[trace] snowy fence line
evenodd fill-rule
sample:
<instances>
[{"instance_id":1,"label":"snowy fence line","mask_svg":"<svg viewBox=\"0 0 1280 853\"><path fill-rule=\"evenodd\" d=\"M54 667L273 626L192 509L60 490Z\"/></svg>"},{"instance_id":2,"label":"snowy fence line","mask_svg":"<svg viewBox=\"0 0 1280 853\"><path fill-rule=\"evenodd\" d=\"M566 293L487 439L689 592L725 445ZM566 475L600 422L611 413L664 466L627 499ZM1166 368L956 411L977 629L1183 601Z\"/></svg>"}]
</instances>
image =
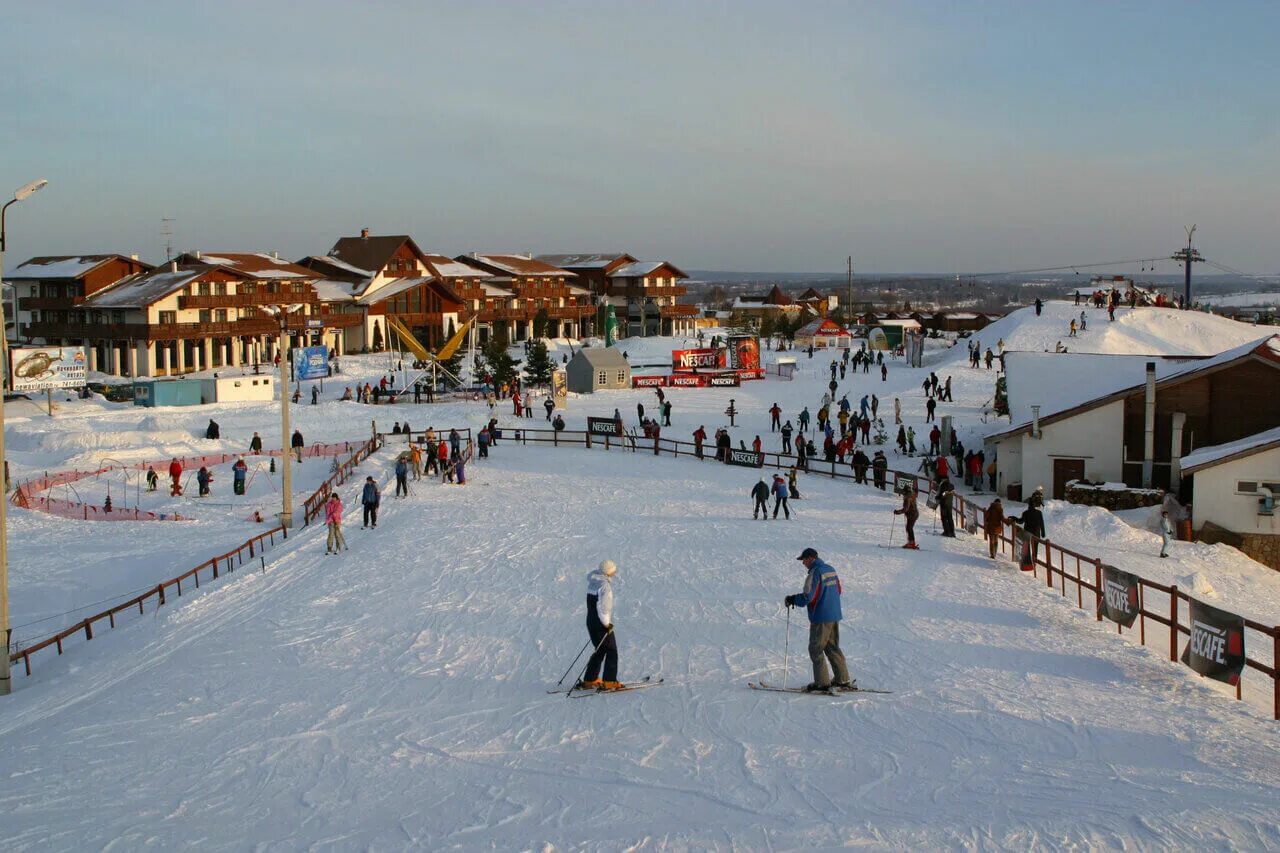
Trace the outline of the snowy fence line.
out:
<instances>
[{"instance_id":1,"label":"snowy fence line","mask_svg":"<svg viewBox=\"0 0 1280 853\"><path fill-rule=\"evenodd\" d=\"M167 473L168 463L162 460L122 464L110 464L91 470L67 471L30 479L19 484L10 499L14 505L73 520L116 521L179 521L191 519L178 513L162 513L115 507L110 510L103 506L43 496L38 493L60 486L64 486L89 478L96 478L116 471L145 470L154 466ZM242 457L279 456L282 452L279 448L257 454L247 453L221 453L177 458L185 470L206 466L223 464ZM315 457L339 454L350 450L351 442L313 444L303 450L303 457Z\"/></svg>"},{"instance_id":2,"label":"snowy fence line","mask_svg":"<svg viewBox=\"0 0 1280 853\"><path fill-rule=\"evenodd\" d=\"M1096 621L1102 621L1102 561L1030 535L1033 564L1032 576L1038 579L1043 568L1046 586L1052 589L1056 584L1063 598L1068 597L1067 584L1074 584L1078 609L1094 608ZM619 449L717 462L714 447L697 447L694 443L671 439L630 436L593 436L586 431L515 429L515 441L522 444L542 444ZM1169 659L1177 663L1180 635L1190 635L1189 613L1192 599L1175 585L1166 585L1137 576L1139 584L1138 619L1138 642L1147 646L1147 619L1167 628ZM1244 618L1245 630L1255 635L1255 643L1246 643L1246 648L1258 649L1258 640L1269 637L1270 643L1262 642L1260 647L1271 651L1271 663L1254 656L1245 656L1245 666L1272 680L1273 719L1280 720L1280 626L1270 626ZM885 471L886 487L896 492L900 483L909 482L918 493L930 494L935 486L931 478L894 470ZM998 536L1001 549L1017 560L1017 549L1027 535L1012 519L1006 517ZM955 501L962 528L975 523L979 531L983 530L985 508L956 494ZM856 482L854 474L840 471L835 461L809 459L804 469L807 473ZM763 451L764 467L779 469L795 466L795 456ZM1237 701L1242 699L1243 674L1235 683ZM871 486L871 471L862 485ZM1117 624L1117 633L1124 634L1123 627ZM1149 603L1147 591L1155 593Z\"/></svg>"},{"instance_id":3,"label":"snowy fence line","mask_svg":"<svg viewBox=\"0 0 1280 853\"><path fill-rule=\"evenodd\" d=\"M249 539L235 549L211 558L178 576L159 583L137 596L83 619L55 634L19 650L9 652L11 663L22 662L27 676L32 674L31 655L53 646L60 656L66 644L82 635L85 642L94 639L95 625L105 620L111 629L128 617L145 613L148 602L155 598L155 609L166 604L171 596L170 589L180 597L183 593L184 581L198 590L201 584L201 572L206 573L206 583L233 572L244 564L246 557L251 561L276 544L277 535L282 541L288 540L288 528L282 524ZM314 456L338 452L356 446L356 451L303 505L322 507L323 501L335 480L344 475L349 475L352 469L381 445L377 436L361 443L346 442L328 445L313 445L313 448L326 448L308 454ZM62 475L54 475L43 479L52 480Z\"/></svg>"}]
</instances>

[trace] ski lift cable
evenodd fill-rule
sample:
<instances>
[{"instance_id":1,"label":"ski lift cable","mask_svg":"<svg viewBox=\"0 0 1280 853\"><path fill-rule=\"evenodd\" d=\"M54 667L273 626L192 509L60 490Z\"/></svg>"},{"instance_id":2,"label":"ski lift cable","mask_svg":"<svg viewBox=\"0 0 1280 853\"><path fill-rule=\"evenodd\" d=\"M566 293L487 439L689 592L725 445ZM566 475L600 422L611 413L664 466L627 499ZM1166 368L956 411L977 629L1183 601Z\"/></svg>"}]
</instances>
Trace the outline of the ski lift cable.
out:
<instances>
[{"instance_id":1,"label":"ski lift cable","mask_svg":"<svg viewBox=\"0 0 1280 853\"><path fill-rule=\"evenodd\" d=\"M1134 264L1142 264L1168 259L1164 256L1161 257L1111 261L1094 263L1070 264L1052 267L991 272L969 273L962 273L961 276L992 277L1014 275L1021 275L1046 272L1075 271L1083 269Z\"/></svg>"}]
</instances>

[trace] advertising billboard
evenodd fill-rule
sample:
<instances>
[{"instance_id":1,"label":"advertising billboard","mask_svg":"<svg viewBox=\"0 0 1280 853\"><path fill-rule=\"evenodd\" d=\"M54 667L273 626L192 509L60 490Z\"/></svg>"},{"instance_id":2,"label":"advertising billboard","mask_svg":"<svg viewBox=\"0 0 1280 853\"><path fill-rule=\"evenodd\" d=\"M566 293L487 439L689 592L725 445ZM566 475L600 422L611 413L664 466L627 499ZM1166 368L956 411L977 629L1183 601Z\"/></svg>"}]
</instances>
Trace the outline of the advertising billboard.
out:
<instances>
[{"instance_id":1,"label":"advertising billboard","mask_svg":"<svg viewBox=\"0 0 1280 853\"><path fill-rule=\"evenodd\" d=\"M677 371L685 371L709 369L719 369L727 366L726 361L726 350L706 348L702 349L672 350L672 370Z\"/></svg>"},{"instance_id":2,"label":"advertising billboard","mask_svg":"<svg viewBox=\"0 0 1280 853\"><path fill-rule=\"evenodd\" d=\"M87 363L84 347L33 347L29 348L12 348L9 356L14 369L9 388L14 391L38 391L60 388L77 388L85 385L87 376Z\"/></svg>"},{"instance_id":3,"label":"advertising billboard","mask_svg":"<svg viewBox=\"0 0 1280 853\"><path fill-rule=\"evenodd\" d=\"M621 421L610 417L606 418L596 417L588 417L588 421L587 432L593 435L614 436L620 436L623 434Z\"/></svg>"},{"instance_id":4,"label":"advertising billboard","mask_svg":"<svg viewBox=\"0 0 1280 853\"><path fill-rule=\"evenodd\" d=\"M754 335L729 335L728 340L728 353L730 362L728 366L736 370L756 370L761 368L759 338Z\"/></svg>"},{"instance_id":5,"label":"advertising billboard","mask_svg":"<svg viewBox=\"0 0 1280 853\"><path fill-rule=\"evenodd\" d=\"M294 362L297 380L309 380L325 378L330 375L328 356L328 348L324 346L314 346L294 349Z\"/></svg>"}]
</instances>

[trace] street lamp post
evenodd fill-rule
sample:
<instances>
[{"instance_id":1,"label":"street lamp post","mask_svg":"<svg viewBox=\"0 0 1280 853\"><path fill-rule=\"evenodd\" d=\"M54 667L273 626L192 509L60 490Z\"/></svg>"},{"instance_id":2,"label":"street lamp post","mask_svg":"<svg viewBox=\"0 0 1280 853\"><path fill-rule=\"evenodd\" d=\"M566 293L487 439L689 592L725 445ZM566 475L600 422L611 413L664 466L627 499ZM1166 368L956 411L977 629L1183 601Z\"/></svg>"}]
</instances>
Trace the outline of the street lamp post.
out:
<instances>
[{"instance_id":1,"label":"street lamp post","mask_svg":"<svg viewBox=\"0 0 1280 853\"><path fill-rule=\"evenodd\" d=\"M0 695L8 695L11 691L10 648L11 631L9 615L8 592L7 543L7 481L4 477L4 421L3 394L0 393L0 555L0 635L4 639L3 652L0 656ZM0 207L0 282L3 282L3 262L5 247L5 217L10 206L25 199L48 184L46 179L38 179L19 188L12 199ZM3 300L0 297L0 335L4 335L4 361L7 374L9 364L8 340L5 326ZM6 375L3 384L9 383ZM15 312L14 323L18 319Z\"/></svg>"},{"instance_id":2,"label":"street lamp post","mask_svg":"<svg viewBox=\"0 0 1280 853\"><path fill-rule=\"evenodd\" d=\"M279 347L279 375L278 384L280 389L282 438L282 500L281 525L291 528L293 519L292 494L292 473L291 469L292 453L289 414L289 373L288 360L285 350L287 346L287 322L290 314L303 308L302 303L291 305L267 306L263 309L270 314L277 316L280 322Z\"/></svg>"}]
</instances>

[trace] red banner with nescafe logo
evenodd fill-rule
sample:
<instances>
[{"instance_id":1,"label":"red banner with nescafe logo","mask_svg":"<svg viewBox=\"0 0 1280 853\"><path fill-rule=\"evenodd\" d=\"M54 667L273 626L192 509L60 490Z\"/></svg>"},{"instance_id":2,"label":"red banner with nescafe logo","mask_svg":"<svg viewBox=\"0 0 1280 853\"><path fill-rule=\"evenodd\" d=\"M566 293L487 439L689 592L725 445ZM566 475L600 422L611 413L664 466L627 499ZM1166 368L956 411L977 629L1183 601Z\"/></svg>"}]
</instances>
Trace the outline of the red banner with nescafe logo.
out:
<instances>
[{"instance_id":1,"label":"red banner with nescafe logo","mask_svg":"<svg viewBox=\"0 0 1280 853\"><path fill-rule=\"evenodd\" d=\"M676 371L688 371L696 369L717 369L727 367L727 351L722 349L689 349L689 350L672 350L672 369Z\"/></svg>"}]
</instances>

